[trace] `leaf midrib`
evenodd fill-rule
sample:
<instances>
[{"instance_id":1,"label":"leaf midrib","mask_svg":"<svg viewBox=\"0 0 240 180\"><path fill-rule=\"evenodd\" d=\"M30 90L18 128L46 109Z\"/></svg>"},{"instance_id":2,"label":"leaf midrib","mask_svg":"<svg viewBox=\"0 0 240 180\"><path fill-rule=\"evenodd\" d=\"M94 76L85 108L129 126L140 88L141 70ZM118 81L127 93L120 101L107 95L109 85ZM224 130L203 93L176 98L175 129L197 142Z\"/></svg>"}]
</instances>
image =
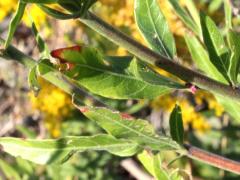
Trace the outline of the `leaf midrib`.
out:
<instances>
[{"instance_id":1,"label":"leaf midrib","mask_svg":"<svg viewBox=\"0 0 240 180\"><path fill-rule=\"evenodd\" d=\"M98 116L102 116L110 121L112 121L112 122L117 124L127 129L131 132L132 131L141 137L145 137L145 138L155 142L155 143L160 144L164 144L171 147L175 149L178 149L175 146L169 143L165 142L165 140L163 139L160 140L159 138L159 140L153 137L149 136L146 135L141 132L137 131L136 130L131 128L127 126L123 123L121 123L119 122L123 120L119 119L121 120L113 120L107 116L106 116L103 114L98 113L98 111L96 111L93 113L100 115ZM157 137L160 138L162 137ZM103 107L102 109L104 109Z\"/></svg>"},{"instance_id":2,"label":"leaf midrib","mask_svg":"<svg viewBox=\"0 0 240 180\"><path fill-rule=\"evenodd\" d=\"M0 141L0 144L5 144L10 147L18 147L16 148L25 150L24 149L36 151L40 151L51 152L60 151L65 152L63 151L80 150L78 151L85 150L104 150L112 150L108 148L118 148L123 146L136 145L138 145L135 143L121 143L110 145L105 145L87 146L84 147L80 146L66 147L61 148L57 148L49 147L51 148L45 147L41 148L37 147L24 147L20 145L13 142L14 143L7 143L9 142L3 143L1 143L1 139ZM90 142L93 143L97 143L95 142ZM92 149L89 149L90 148Z\"/></svg>"},{"instance_id":3,"label":"leaf midrib","mask_svg":"<svg viewBox=\"0 0 240 180\"><path fill-rule=\"evenodd\" d=\"M83 64L77 64L77 66L84 67L97 71L98 71L109 74L113 76L122 77L122 78L131 79L136 81L140 81L141 82L149 85L150 86L160 87L159 86L165 87L170 89L174 89L173 87L169 87L169 86L162 84L164 85L160 85L152 84L147 81L145 81L141 79L139 79L133 76L130 76L122 74L115 73L105 69L106 70L98 69L98 68ZM152 81L153 84L155 82L156 83L159 81Z\"/></svg>"},{"instance_id":4,"label":"leaf midrib","mask_svg":"<svg viewBox=\"0 0 240 180\"><path fill-rule=\"evenodd\" d=\"M159 41L162 46L165 53L168 58L171 58L168 51L166 50L164 45L159 36L160 36L156 28L156 25L154 21L153 20L152 13L151 13L149 4L148 0L146 0L147 7L148 11L147 11L149 16L155 32L157 35L157 37ZM152 5L153 3L153 1L155 0L152 0Z\"/></svg>"}]
</instances>

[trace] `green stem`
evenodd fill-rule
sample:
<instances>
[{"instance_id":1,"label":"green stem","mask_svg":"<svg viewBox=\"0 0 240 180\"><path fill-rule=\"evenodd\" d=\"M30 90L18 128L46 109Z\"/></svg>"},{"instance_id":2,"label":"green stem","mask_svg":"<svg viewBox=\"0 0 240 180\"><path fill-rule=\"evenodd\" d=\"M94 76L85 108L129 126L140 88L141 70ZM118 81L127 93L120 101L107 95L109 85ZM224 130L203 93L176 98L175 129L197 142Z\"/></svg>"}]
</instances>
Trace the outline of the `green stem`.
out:
<instances>
[{"instance_id":1,"label":"green stem","mask_svg":"<svg viewBox=\"0 0 240 180\"><path fill-rule=\"evenodd\" d=\"M185 149L180 151L184 151L184 155L185 153L190 158L202 161L207 164L232 172L239 174L240 174L240 163L235 161L230 160L220 156L213 154L192 146L190 145L184 145ZM56 70L50 66L46 63L42 63L39 65L43 65L46 70L45 73L41 74L41 78L42 77L67 93L71 95L88 95L87 93L80 88L76 86L65 76L60 72ZM0 54L0 58L1 57L5 59L9 59L14 60L24 65L29 69L37 65L36 61L30 57L24 54L12 46L9 46L7 50L3 52L5 53ZM4 44L4 39L3 41L0 37L0 46ZM82 99L77 96L75 96L76 100L80 100Z\"/></svg>"},{"instance_id":2,"label":"green stem","mask_svg":"<svg viewBox=\"0 0 240 180\"><path fill-rule=\"evenodd\" d=\"M167 58L158 54L129 37L117 29L107 23L90 12L88 12L84 18L80 18L80 21L99 33L116 44L127 49L131 53L145 62L149 64L154 65L174 75L183 80L194 84L201 88L223 96L228 97L233 100L240 100L240 89L235 89L230 86L223 84L197 72L187 68L174 61Z\"/></svg>"},{"instance_id":3,"label":"green stem","mask_svg":"<svg viewBox=\"0 0 240 180\"><path fill-rule=\"evenodd\" d=\"M55 85L55 86L59 88L70 95L75 95L76 100L82 101L82 98L86 96L91 96L84 89L80 88L73 83L69 78L62 73L58 71L54 68L46 63L42 63L38 64L38 65L43 67L45 73L41 73L40 76L44 79ZM37 65L37 61L36 61L32 58L26 55L14 47L10 45L7 49L7 50L0 52L0 57L7 59L14 60L22 64L29 69L30 69ZM106 106L104 103L97 99L93 96L90 97L94 98L94 99L97 104L102 106ZM0 46L2 46L3 45L5 41L1 38L0 39Z\"/></svg>"}]
</instances>

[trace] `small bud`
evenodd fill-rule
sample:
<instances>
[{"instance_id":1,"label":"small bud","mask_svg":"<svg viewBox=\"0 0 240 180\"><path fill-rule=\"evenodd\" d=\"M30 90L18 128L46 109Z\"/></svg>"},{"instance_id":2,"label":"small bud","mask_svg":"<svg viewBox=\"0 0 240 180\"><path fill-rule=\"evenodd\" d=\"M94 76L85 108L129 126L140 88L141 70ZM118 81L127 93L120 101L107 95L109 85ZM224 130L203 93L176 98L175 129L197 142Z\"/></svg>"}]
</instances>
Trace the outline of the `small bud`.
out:
<instances>
[{"instance_id":1,"label":"small bud","mask_svg":"<svg viewBox=\"0 0 240 180\"><path fill-rule=\"evenodd\" d=\"M195 94L197 91L198 87L190 83L186 83L186 85L185 86L189 89L192 94Z\"/></svg>"}]
</instances>

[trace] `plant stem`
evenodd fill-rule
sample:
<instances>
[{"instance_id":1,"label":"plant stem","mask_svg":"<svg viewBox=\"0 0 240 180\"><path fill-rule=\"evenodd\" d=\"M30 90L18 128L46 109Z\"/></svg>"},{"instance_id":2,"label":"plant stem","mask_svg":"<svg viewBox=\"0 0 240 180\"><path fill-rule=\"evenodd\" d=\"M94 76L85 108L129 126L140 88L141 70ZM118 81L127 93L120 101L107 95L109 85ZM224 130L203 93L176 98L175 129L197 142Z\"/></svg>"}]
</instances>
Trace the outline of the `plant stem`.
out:
<instances>
[{"instance_id":1,"label":"plant stem","mask_svg":"<svg viewBox=\"0 0 240 180\"><path fill-rule=\"evenodd\" d=\"M95 97L90 95L89 94L84 88L81 88L77 86L66 76L62 73L56 70L56 69L49 65L45 63L40 63L39 66L44 66L45 71L42 75L41 73L40 76L54 85L70 95L74 94L76 99L80 101L82 101L82 97L86 96L90 96L94 99L97 104L103 106L108 106ZM14 60L22 64L29 69L30 69L39 63L32 58L26 55L14 47L10 45L7 49L7 50L0 52L0 57L7 59ZM5 41L0 37L0 46L2 46L3 45Z\"/></svg>"},{"instance_id":2,"label":"plant stem","mask_svg":"<svg viewBox=\"0 0 240 180\"><path fill-rule=\"evenodd\" d=\"M207 164L214 166L218 168L232 172L238 174L240 174L240 162L234 161L223 157L209 152L203 150L193 146L184 144L186 145L184 145L188 152L187 156L191 158L191 159L195 159L199 161L201 161Z\"/></svg>"},{"instance_id":3,"label":"plant stem","mask_svg":"<svg viewBox=\"0 0 240 180\"><path fill-rule=\"evenodd\" d=\"M173 60L171 60L153 51L131 38L112 26L107 23L95 15L90 12L88 12L84 18L80 18L80 21L99 33L116 44L127 49L131 53L140 59L149 64L154 65L174 75L183 80L194 84L203 89L208 90L223 96L228 97L233 100L240 100L240 89L236 88L235 89L230 86L223 84L208 77L185 67Z\"/></svg>"},{"instance_id":4,"label":"plant stem","mask_svg":"<svg viewBox=\"0 0 240 180\"><path fill-rule=\"evenodd\" d=\"M197 160L202 161L207 164L232 172L239 174L240 174L240 163L238 162L227 159L218 155L213 154L192 146L190 145L184 145L187 151L187 156L193 159ZM47 70L44 74L41 74L41 78L42 77L61 89L70 95L77 94L77 95L82 94L88 95L85 91L78 87L77 87L60 72L59 72L53 68L46 64L41 64L44 65ZM37 65L37 62L33 59L12 46L9 46L7 50L2 54L0 54L0 58L1 57L5 59L11 59L16 61L24 65L29 69ZM0 46L4 44L4 40L0 38Z\"/></svg>"}]
</instances>

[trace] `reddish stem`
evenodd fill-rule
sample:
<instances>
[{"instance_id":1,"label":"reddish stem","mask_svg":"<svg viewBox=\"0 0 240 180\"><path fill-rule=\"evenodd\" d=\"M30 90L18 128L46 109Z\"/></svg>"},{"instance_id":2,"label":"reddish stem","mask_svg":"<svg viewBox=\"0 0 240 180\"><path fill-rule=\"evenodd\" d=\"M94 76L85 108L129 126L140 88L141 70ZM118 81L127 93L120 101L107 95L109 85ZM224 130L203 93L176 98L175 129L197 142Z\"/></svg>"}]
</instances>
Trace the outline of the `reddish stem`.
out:
<instances>
[{"instance_id":1,"label":"reddish stem","mask_svg":"<svg viewBox=\"0 0 240 180\"><path fill-rule=\"evenodd\" d=\"M228 171L233 172L237 174L240 174L240 162L234 161L218 155L208 152L193 146L185 144L186 145L184 145L188 152L188 156L189 156L194 159L196 159L203 162L211 165Z\"/></svg>"}]
</instances>

